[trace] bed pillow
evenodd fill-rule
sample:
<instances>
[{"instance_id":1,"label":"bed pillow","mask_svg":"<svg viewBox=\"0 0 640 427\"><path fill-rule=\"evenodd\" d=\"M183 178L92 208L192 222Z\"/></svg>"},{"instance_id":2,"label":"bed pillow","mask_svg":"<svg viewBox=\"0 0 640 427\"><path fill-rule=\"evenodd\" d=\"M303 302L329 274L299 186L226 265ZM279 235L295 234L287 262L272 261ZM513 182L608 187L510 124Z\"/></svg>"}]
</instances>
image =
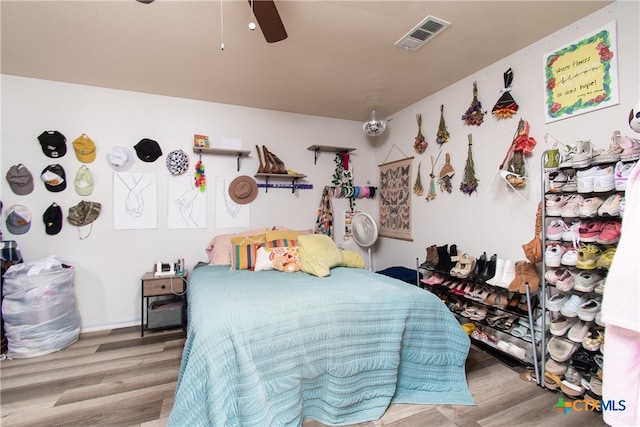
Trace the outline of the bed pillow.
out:
<instances>
[{"instance_id":1,"label":"bed pillow","mask_svg":"<svg viewBox=\"0 0 640 427\"><path fill-rule=\"evenodd\" d=\"M273 265L272 253L273 255L273 248L269 248L261 246L257 248L256 255L256 260L254 268L254 271L264 271L273 270L274 266Z\"/></svg>"},{"instance_id":2,"label":"bed pillow","mask_svg":"<svg viewBox=\"0 0 640 427\"><path fill-rule=\"evenodd\" d=\"M365 261L362 255L356 251L348 250L342 250L343 264L345 267L356 268L365 268Z\"/></svg>"},{"instance_id":3,"label":"bed pillow","mask_svg":"<svg viewBox=\"0 0 640 427\"><path fill-rule=\"evenodd\" d=\"M233 234L223 234L215 236L205 250L209 257L209 265L232 265L232 246L231 242L232 238L240 236L248 236L262 234L266 232L266 228L262 228L260 229L250 230Z\"/></svg>"},{"instance_id":4,"label":"bed pillow","mask_svg":"<svg viewBox=\"0 0 640 427\"><path fill-rule=\"evenodd\" d=\"M319 277L326 277L330 275L330 269L329 265L325 259L318 257L301 256L300 261L301 270L306 273Z\"/></svg>"},{"instance_id":5,"label":"bed pillow","mask_svg":"<svg viewBox=\"0 0 640 427\"><path fill-rule=\"evenodd\" d=\"M257 249L260 245L265 242L265 236L263 233L258 235L250 236L241 236L232 238L232 259L231 270L253 270L255 266Z\"/></svg>"},{"instance_id":6,"label":"bed pillow","mask_svg":"<svg viewBox=\"0 0 640 427\"><path fill-rule=\"evenodd\" d=\"M333 240L329 236L322 234L313 234L309 235L299 235L298 240L302 270L308 273L321 277L327 276L327 268L329 269L343 265L342 253Z\"/></svg>"}]
</instances>

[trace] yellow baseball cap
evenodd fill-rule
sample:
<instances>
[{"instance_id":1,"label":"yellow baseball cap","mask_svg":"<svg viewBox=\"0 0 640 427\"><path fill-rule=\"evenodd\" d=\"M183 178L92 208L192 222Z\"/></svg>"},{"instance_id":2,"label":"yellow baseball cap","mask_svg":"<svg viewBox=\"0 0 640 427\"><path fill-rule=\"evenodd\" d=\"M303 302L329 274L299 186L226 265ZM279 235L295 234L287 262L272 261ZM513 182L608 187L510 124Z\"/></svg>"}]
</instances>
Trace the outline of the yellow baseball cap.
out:
<instances>
[{"instance_id":1,"label":"yellow baseball cap","mask_svg":"<svg viewBox=\"0 0 640 427\"><path fill-rule=\"evenodd\" d=\"M78 160L84 163L90 163L94 161L96 157L96 144L85 134L83 134L77 138L73 142L73 146Z\"/></svg>"}]
</instances>

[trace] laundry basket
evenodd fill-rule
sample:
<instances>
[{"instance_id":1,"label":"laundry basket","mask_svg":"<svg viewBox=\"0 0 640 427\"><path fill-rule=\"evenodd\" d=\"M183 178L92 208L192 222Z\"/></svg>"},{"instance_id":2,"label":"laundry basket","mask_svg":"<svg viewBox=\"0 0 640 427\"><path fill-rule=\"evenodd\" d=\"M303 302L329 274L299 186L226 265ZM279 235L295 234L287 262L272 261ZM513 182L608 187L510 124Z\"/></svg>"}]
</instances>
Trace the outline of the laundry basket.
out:
<instances>
[{"instance_id":1,"label":"laundry basket","mask_svg":"<svg viewBox=\"0 0 640 427\"><path fill-rule=\"evenodd\" d=\"M13 265L4 274L2 313L5 324L5 330L8 343L7 358L23 358L40 356L60 350L74 343L78 339L81 326L80 316L76 304L76 299L73 282L74 270L71 265L53 255L31 262Z\"/></svg>"}]
</instances>

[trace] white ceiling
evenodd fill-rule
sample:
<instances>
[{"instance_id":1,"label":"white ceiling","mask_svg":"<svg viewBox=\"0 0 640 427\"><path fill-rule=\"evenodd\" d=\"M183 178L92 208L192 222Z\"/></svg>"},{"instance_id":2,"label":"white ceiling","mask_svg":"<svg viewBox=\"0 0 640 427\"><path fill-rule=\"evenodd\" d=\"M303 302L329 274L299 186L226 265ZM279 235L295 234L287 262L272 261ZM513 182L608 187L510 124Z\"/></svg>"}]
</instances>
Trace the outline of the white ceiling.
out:
<instances>
[{"instance_id":1,"label":"white ceiling","mask_svg":"<svg viewBox=\"0 0 640 427\"><path fill-rule=\"evenodd\" d=\"M372 109L390 115L580 19L613 1L309 1L275 0L289 37L282 42L268 44L259 30L249 31L250 7L246 0L209 1L158 0L148 5L132 0L20 1L1 0L1 72L5 74L118 89L335 118L362 120ZM409 51L393 45L428 14L453 24L438 36L416 51Z\"/></svg>"}]
</instances>

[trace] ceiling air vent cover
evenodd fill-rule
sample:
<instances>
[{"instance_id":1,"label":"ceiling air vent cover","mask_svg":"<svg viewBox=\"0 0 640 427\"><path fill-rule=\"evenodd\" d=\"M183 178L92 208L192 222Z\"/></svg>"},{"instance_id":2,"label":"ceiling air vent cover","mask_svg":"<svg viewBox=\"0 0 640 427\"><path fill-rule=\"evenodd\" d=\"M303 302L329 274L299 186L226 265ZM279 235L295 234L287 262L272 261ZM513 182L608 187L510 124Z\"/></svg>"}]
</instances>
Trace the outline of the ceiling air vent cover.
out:
<instances>
[{"instance_id":1,"label":"ceiling air vent cover","mask_svg":"<svg viewBox=\"0 0 640 427\"><path fill-rule=\"evenodd\" d=\"M438 34L443 31L451 25L450 23L441 19L432 16L428 16L395 43L395 45L410 50L416 50L427 42L434 38Z\"/></svg>"}]
</instances>

